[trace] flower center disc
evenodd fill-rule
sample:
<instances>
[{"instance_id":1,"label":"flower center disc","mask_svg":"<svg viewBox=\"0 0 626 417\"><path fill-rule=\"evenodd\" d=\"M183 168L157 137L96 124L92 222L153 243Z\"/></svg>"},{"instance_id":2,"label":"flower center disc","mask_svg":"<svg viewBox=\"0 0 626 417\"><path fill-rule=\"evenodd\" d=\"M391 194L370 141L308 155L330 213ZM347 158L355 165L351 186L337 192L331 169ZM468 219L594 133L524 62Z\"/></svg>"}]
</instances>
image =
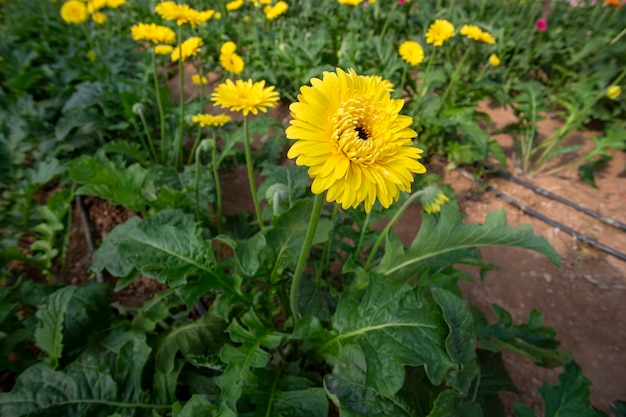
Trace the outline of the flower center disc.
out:
<instances>
[{"instance_id":1,"label":"flower center disc","mask_svg":"<svg viewBox=\"0 0 626 417\"><path fill-rule=\"evenodd\" d=\"M381 121L385 119L379 112L376 106L374 106L369 98L359 97L347 100L338 108L333 117L331 125L333 129L332 138L336 143L338 151L342 153L354 163L363 164L368 165L376 161L380 155L383 145L378 133L384 131Z\"/></svg>"}]
</instances>

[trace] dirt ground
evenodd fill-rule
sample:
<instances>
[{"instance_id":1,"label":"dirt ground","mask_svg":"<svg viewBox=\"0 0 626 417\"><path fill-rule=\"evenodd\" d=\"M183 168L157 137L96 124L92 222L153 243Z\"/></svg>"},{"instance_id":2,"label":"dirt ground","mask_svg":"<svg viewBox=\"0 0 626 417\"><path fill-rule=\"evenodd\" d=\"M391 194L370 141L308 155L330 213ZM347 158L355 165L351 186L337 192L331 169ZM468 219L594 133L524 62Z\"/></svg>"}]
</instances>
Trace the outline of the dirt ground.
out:
<instances>
[{"instance_id":1,"label":"dirt ground","mask_svg":"<svg viewBox=\"0 0 626 417\"><path fill-rule=\"evenodd\" d=\"M626 263L580 242L563 232L527 214L489 193L483 192L478 185L457 171L447 171L443 163L436 161L425 161L429 171L440 173L453 188L468 222L482 222L490 210L505 209L510 225L530 224L536 233L546 237L562 256L564 267L558 268L543 256L530 251L512 248L488 248L483 250L484 259L502 268L489 273L485 282L463 283L463 292L492 319L490 304L497 303L510 312L516 322L526 321L532 309L537 309L544 313L544 324L555 328L563 350L569 351L591 381L592 403L606 412L610 403L618 399L626 400L626 318ZM579 181L575 168L555 175L523 179L588 208L626 223L626 153L618 152L608 165L597 174L597 190ZM499 177L486 177L493 187L524 203L547 216L622 252L626 250L626 233ZM515 402L523 402L532 407L540 416L543 412L541 398L536 389L545 381L554 385L561 369L549 370L538 367L516 355L505 355L505 361L515 383L520 389L520 396L504 393L502 397L510 413L510 405ZM129 217L128 213L109 207L101 200L87 198L85 202L96 241L108 233L113 226ZM75 283L86 278L90 260L80 222L74 221L69 261L73 265L67 276L76 275L70 282ZM154 282L143 279L116 296L116 301L129 305L138 305L158 289ZM419 216L419 210L410 211L393 229L404 242L410 242L419 228L414 216ZM247 190L247 182L244 168L222 176L223 189ZM494 124L491 129L501 128L515 119L507 110L490 108L486 103L480 109L490 114ZM233 208L253 210L243 192L236 195L225 194L225 213L232 213ZM559 125L558 119L549 117L540 123L540 134L545 137ZM511 137L502 135L495 137L511 157L514 147ZM594 132L573 135L568 140L589 146L589 138ZM271 112L272 117L285 122L288 118L288 110L284 106ZM185 87L186 96L197 93L197 87L187 83ZM522 176L513 169L515 165L512 158L509 162L510 173ZM174 90L178 82L174 79L171 83ZM190 68L187 81L194 72Z\"/></svg>"},{"instance_id":2,"label":"dirt ground","mask_svg":"<svg viewBox=\"0 0 626 417\"><path fill-rule=\"evenodd\" d=\"M562 256L563 268L558 268L543 256L530 251L513 248L488 248L483 250L485 260L502 268L488 274L485 282L463 283L464 293L485 312L493 302L507 309L516 321L525 321L533 308L544 313L544 324L555 328L562 349L570 351L591 382L591 399L594 405L607 411L610 403L616 400L626 400L626 284L626 262L578 241L562 231L526 214L490 193L483 193L477 185L456 171L448 171L434 164L429 169L442 173L447 183L453 187L468 222L482 222L489 211L504 208L510 225L531 224L536 234L546 237ZM531 183L592 210L626 223L626 152L616 152L611 162L597 174L597 189L580 182L575 168L554 175L525 179ZM526 204L544 215L621 252L626 251L626 233L591 217L502 178L494 177L487 178L491 186ZM542 413L541 398L536 389L544 380L554 384L561 369L551 370L540 368L516 355L506 355L506 364L521 392L520 396L503 394L505 404L522 401ZM480 108L489 113L496 129L512 122L515 116L503 109L492 109L485 105ZM549 116L539 124L539 136L546 137L560 125L560 120ZM568 142L583 144L583 153L591 144L588 138L598 132L589 131L568 137ZM495 138L510 156L514 147L512 139L504 134ZM522 178L522 174L514 170L514 162L509 160L509 171Z\"/></svg>"}]
</instances>

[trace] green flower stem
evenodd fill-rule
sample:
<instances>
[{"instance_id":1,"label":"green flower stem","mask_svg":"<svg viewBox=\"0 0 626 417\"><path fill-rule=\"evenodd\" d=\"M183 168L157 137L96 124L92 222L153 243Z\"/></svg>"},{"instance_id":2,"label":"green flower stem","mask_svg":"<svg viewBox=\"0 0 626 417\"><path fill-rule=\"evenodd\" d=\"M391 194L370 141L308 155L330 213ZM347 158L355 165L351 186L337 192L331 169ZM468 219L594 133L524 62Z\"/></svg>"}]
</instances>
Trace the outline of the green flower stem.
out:
<instances>
[{"instance_id":1,"label":"green flower stem","mask_svg":"<svg viewBox=\"0 0 626 417\"><path fill-rule=\"evenodd\" d=\"M450 81L444 92L441 99L441 104L445 106L445 100L452 90L454 86L458 80L460 73L467 58L468 57L473 45L470 45L466 50L461 59L457 65L454 72L451 77Z\"/></svg>"},{"instance_id":2,"label":"green flower stem","mask_svg":"<svg viewBox=\"0 0 626 417\"><path fill-rule=\"evenodd\" d=\"M363 225L361 228L360 233L359 240L354 253L356 258L358 259L360 252L361 252L365 234L366 233L369 226L370 217L371 215L371 211L366 214L366 217Z\"/></svg>"},{"instance_id":3,"label":"green flower stem","mask_svg":"<svg viewBox=\"0 0 626 417\"><path fill-rule=\"evenodd\" d=\"M179 26L178 31L179 65L179 91L180 99L179 97L180 108L179 129L178 134L174 165L181 168L183 157L183 141L184 119L184 72L183 65L182 42L182 26Z\"/></svg>"},{"instance_id":4,"label":"green flower stem","mask_svg":"<svg viewBox=\"0 0 626 417\"><path fill-rule=\"evenodd\" d=\"M244 115L243 119L244 139L245 154L248 177L253 203L258 223L260 228L263 228L262 216L258 200L257 191L254 178L254 173L249 133L248 126L248 116Z\"/></svg>"},{"instance_id":5,"label":"green flower stem","mask_svg":"<svg viewBox=\"0 0 626 417\"><path fill-rule=\"evenodd\" d=\"M391 9L387 14L387 17L385 22L381 31L380 37L383 38L387 30L390 20L391 16L395 10L397 6L398 2L397 1L393 1Z\"/></svg>"},{"instance_id":6,"label":"green flower stem","mask_svg":"<svg viewBox=\"0 0 626 417\"><path fill-rule=\"evenodd\" d=\"M144 146L149 148L150 151L154 162L158 161L157 160L157 153L155 149L154 145L149 129L147 122L143 113L143 111L139 111L138 114L144 128L144 132L147 139L147 146L144 142Z\"/></svg>"},{"instance_id":7,"label":"green flower stem","mask_svg":"<svg viewBox=\"0 0 626 417\"><path fill-rule=\"evenodd\" d=\"M423 194L423 190L413 193L401 207L398 211L392 218L387 225L383 230L372 248L369 256L364 267L364 270L367 271L374 259L379 247L386 238L389 232L394 224L400 217L409 206Z\"/></svg>"},{"instance_id":8,"label":"green flower stem","mask_svg":"<svg viewBox=\"0 0 626 417\"><path fill-rule=\"evenodd\" d=\"M198 126L196 137L187 162L188 166L192 161L194 157L196 149L197 149L200 142L201 135L202 131L202 127Z\"/></svg>"},{"instance_id":9,"label":"green flower stem","mask_svg":"<svg viewBox=\"0 0 626 417\"><path fill-rule=\"evenodd\" d=\"M403 94L404 89L404 85L406 76L407 70L409 64L405 62L405 65L404 65L400 83L399 87L401 95L401 97L404 97L404 92Z\"/></svg>"},{"instance_id":10,"label":"green flower stem","mask_svg":"<svg viewBox=\"0 0 626 417\"><path fill-rule=\"evenodd\" d=\"M194 153L199 143L200 139L200 134L201 130L199 127L198 133L194 142L187 164L190 164ZM205 89L204 84L202 81L200 85L201 86L200 105L201 112L204 113L204 103ZM200 74L200 72L196 66L196 73Z\"/></svg>"},{"instance_id":11,"label":"green flower stem","mask_svg":"<svg viewBox=\"0 0 626 417\"><path fill-rule=\"evenodd\" d=\"M426 81L430 72L431 67L436 55L437 47L433 47L433 49L428 60L427 66L423 76L422 79L422 89L421 87L420 92L419 96L421 100L427 93L429 87L426 83Z\"/></svg>"},{"instance_id":12,"label":"green flower stem","mask_svg":"<svg viewBox=\"0 0 626 417\"><path fill-rule=\"evenodd\" d=\"M330 238L325 242L319 267L316 273L316 288L320 288L322 277L328 266L328 261L331 249L332 243L332 233ZM333 229L338 215L340 204L335 204L333 211L331 215L331 222Z\"/></svg>"},{"instance_id":13,"label":"green flower stem","mask_svg":"<svg viewBox=\"0 0 626 417\"><path fill-rule=\"evenodd\" d=\"M165 123L164 111L159 88L158 72L157 67L156 59L156 55L153 48L151 48L152 60L153 74L154 84L156 99L159 115L160 126L161 144L161 163L165 164L167 156L166 150Z\"/></svg>"},{"instance_id":14,"label":"green flower stem","mask_svg":"<svg viewBox=\"0 0 626 417\"><path fill-rule=\"evenodd\" d=\"M199 199L199 180L200 174L199 176L200 170L200 155L202 150L199 146L195 153L195 203L196 221L201 222L200 210Z\"/></svg>"},{"instance_id":15,"label":"green flower stem","mask_svg":"<svg viewBox=\"0 0 626 417\"><path fill-rule=\"evenodd\" d=\"M324 196L323 194L318 194L315 198L310 220L294 274L290 292L290 305L294 322L294 325L300 317L300 313L298 303L298 296L299 288L302 277L308 258L313 239L315 234L320 216L323 208Z\"/></svg>"},{"instance_id":16,"label":"green flower stem","mask_svg":"<svg viewBox=\"0 0 626 417\"><path fill-rule=\"evenodd\" d=\"M219 170L217 154L217 141L214 132L212 140L213 141L212 154L212 170L216 191L216 215L217 227L218 235L222 234L222 197L221 186L219 176Z\"/></svg>"}]
</instances>

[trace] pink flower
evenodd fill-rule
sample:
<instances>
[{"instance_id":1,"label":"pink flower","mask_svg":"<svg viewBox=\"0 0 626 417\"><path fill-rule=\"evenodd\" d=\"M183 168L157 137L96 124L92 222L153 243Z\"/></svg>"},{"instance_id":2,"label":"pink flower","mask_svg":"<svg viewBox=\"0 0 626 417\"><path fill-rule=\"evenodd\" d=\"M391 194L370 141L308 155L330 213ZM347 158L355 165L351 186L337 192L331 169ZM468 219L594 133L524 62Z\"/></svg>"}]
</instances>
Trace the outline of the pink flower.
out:
<instances>
[{"instance_id":1,"label":"pink flower","mask_svg":"<svg viewBox=\"0 0 626 417\"><path fill-rule=\"evenodd\" d=\"M401 5L402 5L406 4L407 0L398 0L398 4Z\"/></svg>"},{"instance_id":2,"label":"pink flower","mask_svg":"<svg viewBox=\"0 0 626 417\"><path fill-rule=\"evenodd\" d=\"M546 20L542 19L539 19L536 23L536 27L539 32L543 32L548 29L548 24Z\"/></svg>"}]
</instances>

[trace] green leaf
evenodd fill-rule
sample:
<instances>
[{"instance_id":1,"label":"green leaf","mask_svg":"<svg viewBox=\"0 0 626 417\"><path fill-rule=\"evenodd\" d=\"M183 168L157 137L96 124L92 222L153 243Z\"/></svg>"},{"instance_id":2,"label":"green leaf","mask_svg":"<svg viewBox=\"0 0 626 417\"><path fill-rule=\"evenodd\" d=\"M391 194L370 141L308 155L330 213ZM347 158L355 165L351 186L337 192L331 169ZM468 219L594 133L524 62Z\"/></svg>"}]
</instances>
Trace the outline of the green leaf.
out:
<instances>
[{"instance_id":1,"label":"green leaf","mask_svg":"<svg viewBox=\"0 0 626 417\"><path fill-rule=\"evenodd\" d=\"M516 386L513 382L502 360L502 356L500 352L493 352L482 349L478 349L477 353L480 366L480 378L475 382L479 384L476 393L476 401L481 405L485 415L491 417L505 417L506 415L503 404L499 396L499 391L507 391L518 394L519 392ZM476 390L475 384L471 390Z\"/></svg>"},{"instance_id":2,"label":"green leaf","mask_svg":"<svg viewBox=\"0 0 626 417\"><path fill-rule=\"evenodd\" d=\"M428 288L396 283L374 273L370 273L369 285L362 298L344 293L331 324L335 335L318 350L334 366L333 374L325 377L325 387L348 409L375 416L380 410L396 410L399 414L390 413L385 415L411 415L411 411L398 404L395 395L403 386L405 375L405 366L424 366L427 375L433 385L442 385L448 373L461 369L462 365L454 360L447 351L453 346L451 340L459 341L467 337L467 329L456 329L457 324L465 325L462 315L454 309L455 303L447 300L445 295L439 295L442 302L451 305L446 307L451 323L446 323L444 314ZM454 355L467 359L469 368L471 360L462 347ZM368 405L356 403L370 396L376 399ZM363 388L351 395L351 390L359 385ZM453 339L448 339L450 332L448 328L452 328Z\"/></svg>"},{"instance_id":3,"label":"green leaf","mask_svg":"<svg viewBox=\"0 0 626 417\"><path fill-rule=\"evenodd\" d=\"M221 405L218 415L219 417L236 416L237 402L242 394L242 387L246 386L255 377L250 368L261 368L267 365L272 355L262 348L272 349L278 347L286 335L274 331L259 319L252 309L241 318L242 325L235 320L229 325L228 330L231 340L241 346L237 347L228 344L223 347L220 353L220 357L227 366L223 374L217 378L217 383L222 391L220 401Z\"/></svg>"},{"instance_id":4,"label":"green leaf","mask_svg":"<svg viewBox=\"0 0 626 417\"><path fill-rule=\"evenodd\" d=\"M545 255L557 265L561 265L560 257L556 251L543 236L534 236L531 226L523 225L517 230L506 223L506 213L502 210L492 212L488 214L484 224L462 224L463 216L455 203L449 202L442 206L440 216L425 215L418 234L404 255L397 257L392 264L379 267L379 272L389 276L397 275L408 278L412 275L412 268L431 257L447 252L464 248L482 246L514 246L534 250Z\"/></svg>"},{"instance_id":5,"label":"green leaf","mask_svg":"<svg viewBox=\"0 0 626 417\"><path fill-rule=\"evenodd\" d=\"M446 378L448 384L458 389L463 395L467 395L471 384L478 374L478 365L476 359L476 345L477 339L474 322L468 309L465 300L448 291L437 288L432 288L432 294L435 300L442 310L450 332L446 340L446 349L451 358L459 364L460 368L449 373Z\"/></svg>"},{"instance_id":6,"label":"green leaf","mask_svg":"<svg viewBox=\"0 0 626 417\"><path fill-rule=\"evenodd\" d=\"M566 363L564 371L559 377L559 383L555 386L550 386L544 383L539 389L545 405L545 410L544 417L599 417L604 414L592 408L590 401L590 394L589 390L590 382L583 374L581 368L573 361ZM517 417L530 417L536 415L528 407L518 404L514 404L513 409Z\"/></svg>"},{"instance_id":7,"label":"green leaf","mask_svg":"<svg viewBox=\"0 0 626 417\"><path fill-rule=\"evenodd\" d=\"M159 341L156 349L155 364L157 371L164 373L168 373L174 370L174 359L180 351L183 356L190 355L206 355L217 352L221 347L225 338L224 331L226 327L226 323L222 320L208 313L197 320L189 323L186 323L175 326L164 335Z\"/></svg>"},{"instance_id":8,"label":"green leaf","mask_svg":"<svg viewBox=\"0 0 626 417\"><path fill-rule=\"evenodd\" d=\"M213 404L202 395L193 395L190 400L186 402L182 408L178 409L179 405L175 404L173 407L173 417L212 417L216 416L219 407Z\"/></svg>"},{"instance_id":9,"label":"green leaf","mask_svg":"<svg viewBox=\"0 0 626 417\"><path fill-rule=\"evenodd\" d=\"M127 166L123 163L111 161L102 156L94 157L83 155L70 163L68 169L71 179L82 185L76 190L76 194L96 196L105 199L112 205L122 205L129 209L145 213L147 202L141 194L146 175L146 170L138 164Z\"/></svg>"},{"instance_id":10,"label":"green leaf","mask_svg":"<svg viewBox=\"0 0 626 417\"><path fill-rule=\"evenodd\" d=\"M178 210L166 210L144 220L135 217L117 227L104 239L102 245L94 254L93 270L100 271L107 269L113 276L126 277L136 269L145 276L156 279L160 282L167 282L172 288L185 284L188 277L197 277L211 288L221 289L230 294L241 297L240 280L226 275L216 264L212 256L212 249L209 242L204 240L193 216Z\"/></svg>"},{"instance_id":11,"label":"green leaf","mask_svg":"<svg viewBox=\"0 0 626 417\"><path fill-rule=\"evenodd\" d=\"M538 310L532 310L527 323L514 325L511 315L503 308L495 304L493 306L497 317L497 324L489 325L483 313L476 307L472 305L472 312L476 325L476 330L481 347L494 351L505 349L527 357L542 366L554 367L561 365L571 358L568 352L555 350L559 344L555 337L556 331L552 328L542 326L543 316Z\"/></svg>"},{"instance_id":12,"label":"green leaf","mask_svg":"<svg viewBox=\"0 0 626 417\"><path fill-rule=\"evenodd\" d=\"M63 349L63 325L65 318L65 313L68 307L69 302L77 288L69 285L58 290L50 295L45 305L37 311L36 316L39 322L34 335L36 345L41 349L48 354L47 364L53 369L57 367L58 361L61 357Z\"/></svg>"}]
</instances>

